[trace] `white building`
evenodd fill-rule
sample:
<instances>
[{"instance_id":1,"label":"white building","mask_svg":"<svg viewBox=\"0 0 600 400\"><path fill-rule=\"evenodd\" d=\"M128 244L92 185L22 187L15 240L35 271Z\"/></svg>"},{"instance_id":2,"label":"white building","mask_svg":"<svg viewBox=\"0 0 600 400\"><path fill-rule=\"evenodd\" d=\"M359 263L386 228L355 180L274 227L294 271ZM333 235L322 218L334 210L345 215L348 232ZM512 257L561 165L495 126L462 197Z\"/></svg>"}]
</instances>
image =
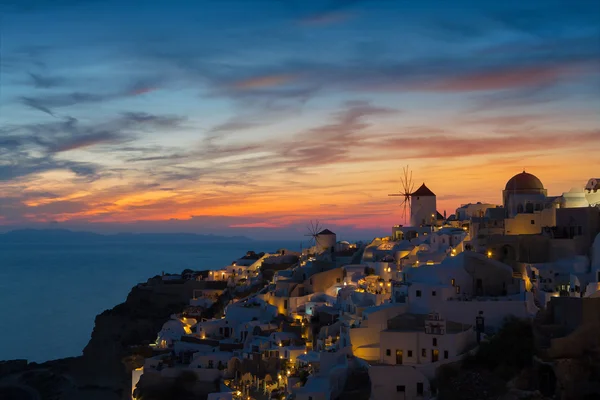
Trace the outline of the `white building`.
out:
<instances>
[{"instance_id":1,"label":"white building","mask_svg":"<svg viewBox=\"0 0 600 400\"><path fill-rule=\"evenodd\" d=\"M437 312L428 314L401 314L389 320L387 328L380 333L379 359L372 366L369 370L372 386L371 399L383 399L402 398L407 399L428 398L431 394L429 384L429 380L434 378L436 369L443 364L459 360L466 351L474 348L476 338L472 326L444 320Z\"/></svg>"},{"instance_id":2,"label":"white building","mask_svg":"<svg viewBox=\"0 0 600 400\"><path fill-rule=\"evenodd\" d=\"M423 183L416 191L411 194L411 226L416 227L424 225L435 225L437 220L437 212L436 195Z\"/></svg>"}]
</instances>

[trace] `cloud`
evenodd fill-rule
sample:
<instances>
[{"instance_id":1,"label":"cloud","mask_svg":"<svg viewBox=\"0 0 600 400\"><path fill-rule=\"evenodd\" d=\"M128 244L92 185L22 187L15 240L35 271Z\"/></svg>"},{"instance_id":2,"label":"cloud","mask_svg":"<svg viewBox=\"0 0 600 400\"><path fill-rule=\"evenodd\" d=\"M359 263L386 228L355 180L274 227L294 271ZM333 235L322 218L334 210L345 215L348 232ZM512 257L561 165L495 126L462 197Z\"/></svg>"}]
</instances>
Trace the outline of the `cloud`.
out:
<instances>
[{"instance_id":1,"label":"cloud","mask_svg":"<svg viewBox=\"0 0 600 400\"><path fill-rule=\"evenodd\" d=\"M553 66L548 67L520 68L509 68L504 70L479 72L455 77L449 77L439 82L430 85L424 84L419 85L421 90L426 90L446 92L480 91L501 90L534 86L544 86L556 82L560 77L565 77L570 73L569 68Z\"/></svg>"},{"instance_id":2,"label":"cloud","mask_svg":"<svg viewBox=\"0 0 600 400\"><path fill-rule=\"evenodd\" d=\"M257 89L266 88L283 85L292 81L296 78L289 75L273 75L271 76L261 76L248 79L244 80L234 83L233 87L240 90Z\"/></svg>"},{"instance_id":3,"label":"cloud","mask_svg":"<svg viewBox=\"0 0 600 400\"><path fill-rule=\"evenodd\" d=\"M0 127L0 181L8 181L29 175L54 170L67 170L73 172L76 176L88 179L98 179L100 172L103 167L96 163L73 161L63 158L57 159L58 155L75 149L86 149L98 145L116 145L130 141L139 133L149 129L153 131L178 127L184 119L180 117L170 116L161 116L144 113L124 113L119 117L113 120L97 124L83 124L77 119L70 117L57 121Z\"/></svg>"},{"instance_id":4,"label":"cloud","mask_svg":"<svg viewBox=\"0 0 600 400\"><path fill-rule=\"evenodd\" d=\"M0 164L0 181L10 181L25 176L42 172L56 170L67 170L72 172L78 176L93 179L98 173L100 166L90 163L81 163L77 162L56 160L51 157L34 157L23 155L19 155L8 161L12 164Z\"/></svg>"},{"instance_id":5,"label":"cloud","mask_svg":"<svg viewBox=\"0 0 600 400\"><path fill-rule=\"evenodd\" d=\"M30 108L43 112L52 116L56 116L54 109L68 107L76 105L94 104L101 103L123 98L142 95L150 92L156 90L156 87L150 86L149 82L140 82L135 83L124 89L112 92L103 93L81 92L75 92L54 94L35 96L22 96L20 99L21 103Z\"/></svg>"},{"instance_id":6,"label":"cloud","mask_svg":"<svg viewBox=\"0 0 600 400\"><path fill-rule=\"evenodd\" d=\"M300 24L311 26L325 26L334 24L344 22L357 16L357 12L356 9L352 10L352 7L364 2L364 0L331 0L324 2L325 6L318 11L310 14L299 19Z\"/></svg>"},{"instance_id":7,"label":"cloud","mask_svg":"<svg viewBox=\"0 0 600 400\"><path fill-rule=\"evenodd\" d=\"M31 80L31 82L35 88L44 89L54 88L59 86L66 82L65 78L54 76L45 76L29 72L28 74Z\"/></svg>"}]
</instances>

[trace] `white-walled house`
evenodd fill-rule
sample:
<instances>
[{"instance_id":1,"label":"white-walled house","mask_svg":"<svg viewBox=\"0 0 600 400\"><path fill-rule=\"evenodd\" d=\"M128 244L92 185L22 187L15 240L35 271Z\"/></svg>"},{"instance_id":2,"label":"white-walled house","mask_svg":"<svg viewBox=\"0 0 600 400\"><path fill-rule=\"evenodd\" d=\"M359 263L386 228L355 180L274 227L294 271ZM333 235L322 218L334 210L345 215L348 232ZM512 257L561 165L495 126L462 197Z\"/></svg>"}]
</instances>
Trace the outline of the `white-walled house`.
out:
<instances>
[{"instance_id":1,"label":"white-walled house","mask_svg":"<svg viewBox=\"0 0 600 400\"><path fill-rule=\"evenodd\" d=\"M431 398L431 391L429 379L427 379L421 371L410 366L400 365L373 364L369 368L369 375L371 383L371 400L390 399L396 399L409 400L413 399L426 400Z\"/></svg>"},{"instance_id":2,"label":"white-walled house","mask_svg":"<svg viewBox=\"0 0 600 400\"><path fill-rule=\"evenodd\" d=\"M422 314L437 310L448 319L472 325L482 311L487 327L496 329L500 327L505 317L511 315L521 318L532 318L539 309L535 306L533 293L526 291L526 281L514 275L512 268L507 265L474 252L463 252L454 257L447 257L441 264L404 269L404 281L393 286L391 301L401 304L405 304L409 312Z\"/></svg>"},{"instance_id":3,"label":"white-walled house","mask_svg":"<svg viewBox=\"0 0 600 400\"><path fill-rule=\"evenodd\" d=\"M387 328L380 333L380 349L379 358L369 369L372 386L371 399L386 399L399 398L408 399L427 398L431 395L429 381L434 378L436 369L443 364L459 360L465 352L475 347L475 334L471 325L466 325L446 320L436 313L426 314L407 314L399 315L389 320Z\"/></svg>"},{"instance_id":4,"label":"white-walled house","mask_svg":"<svg viewBox=\"0 0 600 400\"><path fill-rule=\"evenodd\" d=\"M173 318L164 323L158 335L156 342L156 346L159 348L168 348L172 346L176 340L180 340L182 336L192 333L192 328L195 324L195 319L187 319L181 320L171 316Z\"/></svg>"},{"instance_id":5,"label":"white-walled house","mask_svg":"<svg viewBox=\"0 0 600 400\"><path fill-rule=\"evenodd\" d=\"M226 369L229 361L233 356L233 352L215 351L209 352L200 352L194 353L191 361L189 367L193 369L197 368L210 369L220 369L222 370Z\"/></svg>"},{"instance_id":6,"label":"white-walled house","mask_svg":"<svg viewBox=\"0 0 600 400\"><path fill-rule=\"evenodd\" d=\"M362 319L357 326L350 329L350 338L353 354L357 357L370 361L376 361L379 357L379 333L383 330L387 328L387 321L393 317L408 311L408 307L404 304L387 303L376 307L371 307L363 311Z\"/></svg>"}]
</instances>

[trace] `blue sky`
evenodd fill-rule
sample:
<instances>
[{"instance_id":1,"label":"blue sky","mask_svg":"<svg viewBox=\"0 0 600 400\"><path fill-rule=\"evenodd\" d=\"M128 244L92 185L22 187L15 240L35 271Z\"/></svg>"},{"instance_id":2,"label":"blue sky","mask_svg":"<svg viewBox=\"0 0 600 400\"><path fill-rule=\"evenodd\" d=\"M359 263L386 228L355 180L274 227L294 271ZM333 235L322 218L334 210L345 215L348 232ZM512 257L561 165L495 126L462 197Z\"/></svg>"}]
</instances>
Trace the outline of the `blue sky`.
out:
<instances>
[{"instance_id":1,"label":"blue sky","mask_svg":"<svg viewBox=\"0 0 600 400\"><path fill-rule=\"evenodd\" d=\"M208 0L188 1L0 0L2 52L0 80L0 225L3 230L26 226L64 226L103 231L126 230L180 230L269 236L292 235L311 218L318 218L342 231L385 232L401 219L398 207L386 194L397 189L401 167L406 164L439 195L440 209L451 213L456 206L469 201L499 201L503 183L524 167L539 176L552 193L561 193L597 174L600 161L589 155L600 150L600 6L597 1L470 1L318 0Z\"/></svg>"}]
</instances>

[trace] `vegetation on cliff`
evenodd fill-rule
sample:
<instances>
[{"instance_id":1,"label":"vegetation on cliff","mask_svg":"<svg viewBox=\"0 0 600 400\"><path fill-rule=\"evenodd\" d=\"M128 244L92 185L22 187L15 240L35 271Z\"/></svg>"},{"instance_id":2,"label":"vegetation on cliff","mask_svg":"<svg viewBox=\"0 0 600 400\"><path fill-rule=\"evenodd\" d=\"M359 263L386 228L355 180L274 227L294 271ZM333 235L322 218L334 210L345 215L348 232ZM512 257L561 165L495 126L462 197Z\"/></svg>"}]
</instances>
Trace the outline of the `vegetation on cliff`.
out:
<instances>
[{"instance_id":1,"label":"vegetation on cliff","mask_svg":"<svg viewBox=\"0 0 600 400\"><path fill-rule=\"evenodd\" d=\"M462 363L449 364L438 368L435 384L438 388L438 400L467 400L471 399L476 400L497 399L507 392L507 383L521 374L531 366L535 350L531 322L511 317L506 319L502 328L494 335L487 340L482 342L475 354L466 356Z\"/></svg>"}]
</instances>

